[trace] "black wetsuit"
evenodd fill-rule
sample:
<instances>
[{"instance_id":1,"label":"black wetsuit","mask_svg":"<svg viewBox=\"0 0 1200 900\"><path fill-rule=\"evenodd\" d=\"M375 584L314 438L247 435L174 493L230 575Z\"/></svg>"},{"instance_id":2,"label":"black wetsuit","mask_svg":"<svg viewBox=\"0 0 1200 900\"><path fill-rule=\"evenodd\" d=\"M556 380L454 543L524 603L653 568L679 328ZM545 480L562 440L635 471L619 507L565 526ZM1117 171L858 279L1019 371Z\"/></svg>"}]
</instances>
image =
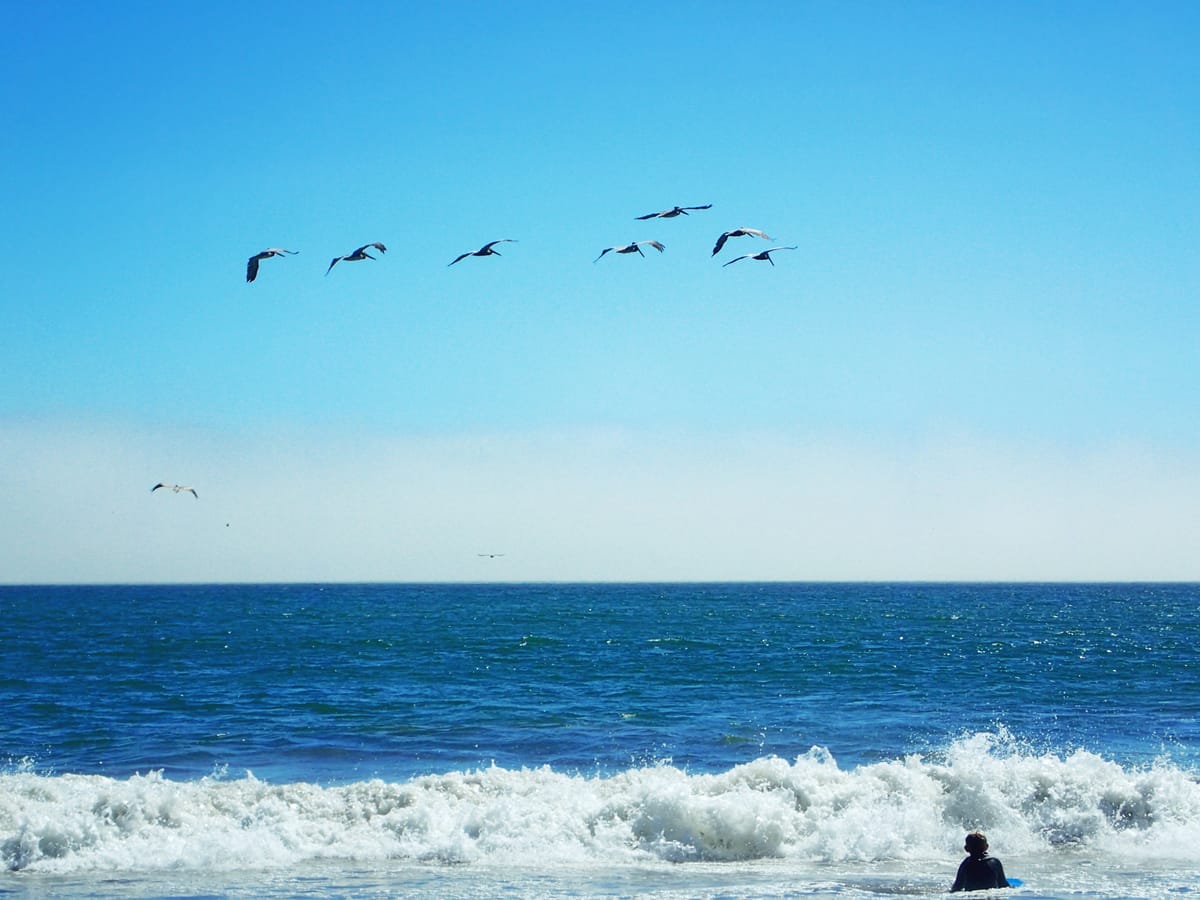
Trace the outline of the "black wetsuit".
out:
<instances>
[{"instance_id":1,"label":"black wetsuit","mask_svg":"<svg viewBox=\"0 0 1200 900\"><path fill-rule=\"evenodd\" d=\"M1001 862L997 859L984 856L968 856L960 865L951 892L967 891L1010 887L1005 875Z\"/></svg>"}]
</instances>

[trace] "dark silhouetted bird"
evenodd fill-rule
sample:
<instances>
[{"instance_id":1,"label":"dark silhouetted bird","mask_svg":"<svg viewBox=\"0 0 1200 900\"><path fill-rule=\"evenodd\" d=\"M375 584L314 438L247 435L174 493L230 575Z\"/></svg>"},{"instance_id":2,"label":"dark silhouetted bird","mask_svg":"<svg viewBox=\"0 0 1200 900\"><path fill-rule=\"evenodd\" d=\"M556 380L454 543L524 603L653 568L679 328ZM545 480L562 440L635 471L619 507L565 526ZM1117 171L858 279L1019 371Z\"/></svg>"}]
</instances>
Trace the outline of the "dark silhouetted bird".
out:
<instances>
[{"instance_id":1,"label":"dark silhouetted bird","mask_svg":"<svg viewBox=\"0 0 1200 900\"><path fill-rule=\"evenodd\" d=\"M773 239L763 231L756 229L743 227L724 232L719 236L711 255L715 256L722 248L730 237L752 236L768 240Z\"/></svg>"},{"instance_id":2,"label":"dark silhouetted bird","mask_svg":"<svg viewBox=\"0 0 1200 900\"><path fill-rule=\"evenodd\" d=\"M743 255L733 259L723 264L723 266L727 266L738 261L745 259L753 259L761 261L765 260L774 265L774 263L770 256L771 253L780 250L788 250L797 249L797 246L788 246L784 247L776 247L767 249L757 253Z\"/></svg>"},{"instance_id":3,"label":"dark silhouetted bird","mask_svg":"<svg viewBox=\"0 0 1200 900\"><path fill-rule=\"evenodd\" d=\"M266 259L276 256L280 256L287 254L293 255L298 252L279 248L269 248L258 253L250 257L247 262L246 277L246 282L253 282L257 276L259 268L260 261Z\"/></svg>"},{"instance_id":4,"label":"dark silhouetted bird","mask_svg":"<svg viewBox=\"0 0 1200 900\"><path fill-rule=\"evenodd\" d=\"M461 254L447 265L451 266L469 256L488 256L493 255L500 256L499 252L493 249L496 244L504 242L518 242L513 239L500 239L486 244L478 250L468 252Z\"/></svg>"},{"instance_id":5,"label":"dark silhouetted bird","mask_svg":"<svg viewBox=\"0 0 1200 900\"><path fill-rule=\"evenodd\" d=\"M343 256L333 258L326 273L327 276L334 266L341 261L359 261L367 259L375 259L376 257L369 255L365 251L370 248L375 248L381 253L385 253L387 249L383 243L376 242L359 247L350 254Z\"/></svg>"},{"instance_id":6,"label":"dark silhouetted bird","mask_svg":"<svg viewBox=\"0 0 1200 900\"><path fill-rule=\"evenodd\" d=\"M198 495L194 488L189 486L174 484L169 485L165 483L158 483L151 489L152 493L160 488L169 488L173 493L189 492L198 499Z\"/></svg>"},{"instance_id":7,"label":"dark silhouetted bird","mask_svg":"<svg viewBox=\"0 0 1200 900\"><path fill-rule=\"evenodd\" d=\"M610 247L603 250L594 262L597 261L609 252L614 252L622 254L628 254L636 252L640 255L646 255L640 250L640 245L648 245L653 247L660 252L664 251L665 245L657 241L651 240L645 241L634 242L624 245Z\"/></svg>"},{"instance_id":8,"label":"dark silhouetted bird","mask_svg":"<svg viewBox=\"0 0 1200 900\"><path fill-rule=\"evenodd\" d=\"M676 206L670 209L658 212L635 217L638 220L645 220L655 218L672 218L681 215L687 215L689 210L702 210L711 208L712 204L707 204L700 206L694 206L684 207Z\"/></svg>"}]
</instances>

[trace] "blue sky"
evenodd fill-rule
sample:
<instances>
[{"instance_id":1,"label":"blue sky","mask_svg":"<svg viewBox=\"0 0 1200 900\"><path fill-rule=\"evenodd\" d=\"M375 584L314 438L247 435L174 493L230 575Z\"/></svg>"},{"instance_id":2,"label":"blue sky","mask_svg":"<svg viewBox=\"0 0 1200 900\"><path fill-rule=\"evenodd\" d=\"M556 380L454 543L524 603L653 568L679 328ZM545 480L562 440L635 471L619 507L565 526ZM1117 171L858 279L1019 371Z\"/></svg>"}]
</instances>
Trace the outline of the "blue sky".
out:
<instances>
[{"instance_id":1,"label":"blue sky","mask_svg":"<svg viewBox=\"0 0 1200 900\"><path fill-rule=\"evenodd\" d=\"M1200 12L1193 4L792 3L761 10L735 3L521 4L52 4L9 8L1 44L3 244L0 422L0 581L693 579L1200 578L1200 261L1200 62ZM299 250L244 283L246 257L268 246ZM377 240L389 247L380 259L327 268L330 259ZM654 238L663 254L595 258L604 247ZM775 241L736 238L714 259L715 236L738 225L766 229ZM643 212L712 203L687 217L635 222ZM201 499L147 491L157 480L195 484ZM502 257L450 259L500 237ZM782 244L774 265L732 257Z\"/></svg>"}]
</instances>

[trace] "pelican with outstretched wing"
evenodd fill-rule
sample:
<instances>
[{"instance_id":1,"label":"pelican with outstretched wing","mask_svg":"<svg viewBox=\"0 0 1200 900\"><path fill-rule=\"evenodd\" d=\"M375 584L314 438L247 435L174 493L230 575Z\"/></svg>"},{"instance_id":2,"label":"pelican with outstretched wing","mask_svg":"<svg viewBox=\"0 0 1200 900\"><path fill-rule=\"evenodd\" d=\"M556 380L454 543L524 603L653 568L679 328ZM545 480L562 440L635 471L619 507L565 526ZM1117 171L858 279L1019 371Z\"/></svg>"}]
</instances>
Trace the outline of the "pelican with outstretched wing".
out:
<instances>
[{"instance_id":1,"label":"pelican with outstretched wing","mask_svg":"<svg viewBox=\"0 0 1200 900\"><path fill-rule=\"evenodd\" d=\"M259 269L260 261L266 259L276 256L290 255L294 255L299 251L292 251L280 248L269 248L250 257L247 262L246 277L246 282L252 282L256 279Z\"/></svg>"},{"instance_id":2,"label":"pelican with outstretched wing","mask_svg":"<svg viewBox=\"0 0 1200 900\"><path fill-rule=\"evenodd\" d=\"M639 245L648 245L657 249L660 253L664 251L665 245L660 242L653 240L646 240L607 248L603 250L594 262L596 262L606 254L610 252L615 252L621 254L630 254L635 252L645 257Z\"/></svg>"},{"instance_id":3,"label":"pelican with outstretched wing","mask_svg":"<svg viewBox=\"0 0 1200 900\"><path fill-rule=\"evenodd\" d=\"M770 254L779 250L793 250L799 248L796 246L787 246L783 247L776 247L767 249L757 253L743 255L733 259L723 264L723 266L727 266L738 261L745 259L753 259L761 261L768 261L773 267L774 263L771 258Z\"/></svg>"},{"instance_id":4,"label":"pelican with outstretched wing","mask_svg":"<svg viewBox=\"0 0 1200 900\"><path fill-rule=\"evenodd\" d=\"M326 273L327 276L337 262L346 261L359 261L367 259L373 260L377 258L365 252L371 248L377 249L381 253L385 253L387 249L383 243L375 242L359 247L350 254L333 258Z\"/></svg>"},{"instance_id":5,"label":"pelican with outstretched wing","mask_svg":"<svg viewBox=\"0 0 1200 900\"><path fill-rule=\"evenodd\" d=\"M712 254L714 256L722 249L728 239L733 237L748 236L752 236L768 240L773 240L770 236L763 231L757 229L741 227L728 231L722 233L716 241Z\"/></svg>"},{"instance_id":6,"label":"pelican with outstretched wing","mask_svg":"<svg viewBox=\"0 0 1200 900\"><path fill-rule=\"evenodd\" d=\"M675 206L670 209L635 217L638 220L645 220L655 218L672 218L681 215L688 215L688 210L703 210L711 208L712 204L705 204L707 205L685 207Z\"/></svg>"},{"instance_id":7,"label":"pelican with outstretched wing","mask_svg":"<svg viewBox=\"0 0 1200 900\"><path fill-rule=\"evenodd\" d=\"M450 267L468 256L489 256L493 255L497 256L501 256L494 248L496 244L507 242L518 242L513 239L500 239L486 244L478 250L465 252L461 254L448 264Z\"/></svg>"}]
</instances>

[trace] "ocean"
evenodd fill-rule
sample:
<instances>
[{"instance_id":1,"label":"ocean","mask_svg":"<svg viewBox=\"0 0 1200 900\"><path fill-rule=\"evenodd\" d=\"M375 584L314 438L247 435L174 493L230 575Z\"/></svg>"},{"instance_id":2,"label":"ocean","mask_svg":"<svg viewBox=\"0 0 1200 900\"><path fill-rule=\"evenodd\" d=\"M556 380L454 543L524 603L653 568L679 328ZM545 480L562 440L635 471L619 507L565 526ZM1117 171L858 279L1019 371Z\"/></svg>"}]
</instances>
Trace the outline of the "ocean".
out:
<instances>
[{"instance_id":1,"label":"ocean","mask_svg":"<svg viewBox=\"0 0 1200 900\"><path fill-rule=\"evenodd\" d=\"M115 586L0 586L0 861L0 894L7 897L842 898L944 895L961 859L964 833L982 828L1023 898L1180 898L1200 893L1200 585L1139 584L335 584Z\"/></svg>"}]
</instances>

